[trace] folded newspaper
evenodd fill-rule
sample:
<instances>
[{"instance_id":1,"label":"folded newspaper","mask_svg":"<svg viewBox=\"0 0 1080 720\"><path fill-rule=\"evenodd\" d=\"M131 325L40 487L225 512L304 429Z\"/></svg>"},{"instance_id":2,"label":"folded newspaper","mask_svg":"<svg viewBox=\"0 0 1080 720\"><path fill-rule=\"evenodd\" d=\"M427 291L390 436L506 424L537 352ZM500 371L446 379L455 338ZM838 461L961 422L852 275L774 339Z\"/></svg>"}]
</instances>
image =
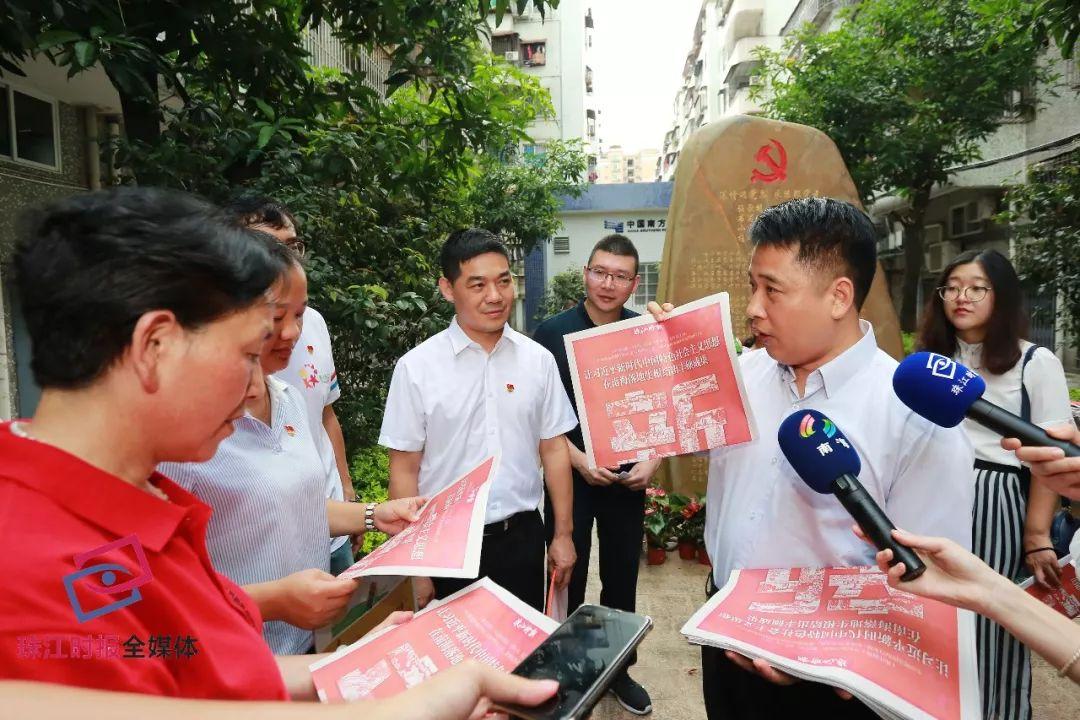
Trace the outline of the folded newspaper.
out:
<instances>
[{"instance_id":1,"label":"folded newspaper","mask_svg":"<svg viewBox=\"0 0 1080 720\"><path fill-rule=\"evenodd\" d=\"M1058 561L1061 568L1060 584L1056 587L1048 589L1034 583L1034 578L1030 578L1019 585L1037 599L1071 619L1080 618L1080 579L1077 572L1076 561L1071 553Z\"/></svg>"},{"instance_id":2,"label":"folded newspaper","mask_svg":"<svg viewBox=\"0 0 1080 720\"><path fill-rule=\"evenodd\" d=\"M337 702L384 698L403 691L454 665L470 658L506 671L512 670L558 627L559 623L534 609L489 579L485 578L442 600L433 602L407 622L367 636L310 666L313 683L322 702Z\"/></svg>"},{"instance_id":3,"label":"folded newspaper","mask_svg":"<svg viewBox=\"0 0 1080 720\"><path fill-rule=\"evenodd\" d=\"M728 581L681 629L691 643L728 649L751 658L761 658L792 676L841 688L854 695L883 718L911 720L978 720L981 716L975 648L974 616L969 612L889 587L885 576L877 567L734 570Z\"/></svg>"}]
</instances>

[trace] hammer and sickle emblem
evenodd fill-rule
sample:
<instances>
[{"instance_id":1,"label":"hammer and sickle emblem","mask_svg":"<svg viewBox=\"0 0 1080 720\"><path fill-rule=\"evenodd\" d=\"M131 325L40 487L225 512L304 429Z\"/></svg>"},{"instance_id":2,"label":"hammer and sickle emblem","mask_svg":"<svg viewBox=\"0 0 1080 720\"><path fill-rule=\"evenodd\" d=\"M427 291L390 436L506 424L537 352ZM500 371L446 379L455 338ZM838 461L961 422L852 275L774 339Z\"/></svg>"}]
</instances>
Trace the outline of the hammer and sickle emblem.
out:
<instances>
[{"instance_id":1,"label":"hammer and sickle emblem","mask_svg":"<svg viewBox=\"0 0 1080 720\"><path fill-rule=\"evenodd\" d=\"M764 172L756 168L752 170L751 182L771 183L786 180L787 156L785 148L780 142L774 139L770 139L770 143L760 147L755 156L756 161L768 167L768 171ZM774 147L776 151L776 158L771 151Z\"/></svg>"}]
</instances>

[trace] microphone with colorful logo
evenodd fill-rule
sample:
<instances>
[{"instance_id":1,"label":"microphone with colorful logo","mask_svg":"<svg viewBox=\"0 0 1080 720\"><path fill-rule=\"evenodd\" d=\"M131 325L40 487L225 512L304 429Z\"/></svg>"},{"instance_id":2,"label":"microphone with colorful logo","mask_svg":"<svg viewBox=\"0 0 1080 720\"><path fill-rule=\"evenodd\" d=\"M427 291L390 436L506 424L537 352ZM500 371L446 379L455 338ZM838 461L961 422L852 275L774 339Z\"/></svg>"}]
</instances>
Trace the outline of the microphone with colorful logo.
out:
<instances>
[{"instance_id":1,"label":"microphone with colorful logo","mask_svg":"<svg viewBox=\"0 0 1080 720\"><path fill-rule=\"evenodd\" d=\"M898 365L893 378L894 390L899 399L916 413L939 426L954 427L966 417L1003 436L1019 439L1022 445L1056 447L1062 449L1067 457L1080 457L1080 446L1051 436L1045 430L982 398L986 385L983 379L963 365L950 358L931 352L918 352L907 357Z\"/></svg>"},{"instance_id":2,"label":"microphone with colorful logo","mask_svg":"<svg viewBox=\"0 0 1080 720\"><path fill-rule=\"evenodd\" d=\"M890 549L893 555L891 566L902 561L905 566L904 581L914 580L925 571L925 565L911 549L897 542L891 532L895 527L856 477L862 468L858 454L836 424L817 410L809 409L788 416L779 427L778 439L781 450L800 478L813 490L822 494L834 494L865 534L879 550Z\"/></svg>"}]
</instances>

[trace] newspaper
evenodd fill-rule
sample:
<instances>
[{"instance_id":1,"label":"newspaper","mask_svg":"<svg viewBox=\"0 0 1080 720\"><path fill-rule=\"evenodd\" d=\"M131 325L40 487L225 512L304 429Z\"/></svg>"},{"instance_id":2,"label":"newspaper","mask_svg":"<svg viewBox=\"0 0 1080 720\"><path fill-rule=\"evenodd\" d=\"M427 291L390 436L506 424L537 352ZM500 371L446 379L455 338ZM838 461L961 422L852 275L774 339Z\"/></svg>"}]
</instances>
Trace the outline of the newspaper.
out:
<instances>
[{"instance_id":1,"label":"newspaper","mask_svg":"<svg viewBox=\"0 0 1080 720\"><path fill-rule=\"evenodd\" d=\"M780 670L798 678L845 689L883 717L910 720L980 720L981 716L976 657L973 613L890 587L877 567L734 570L725 585L681 629L691 643L727 649L751 658L762 658Z\"/></svg>"}]
</instances>

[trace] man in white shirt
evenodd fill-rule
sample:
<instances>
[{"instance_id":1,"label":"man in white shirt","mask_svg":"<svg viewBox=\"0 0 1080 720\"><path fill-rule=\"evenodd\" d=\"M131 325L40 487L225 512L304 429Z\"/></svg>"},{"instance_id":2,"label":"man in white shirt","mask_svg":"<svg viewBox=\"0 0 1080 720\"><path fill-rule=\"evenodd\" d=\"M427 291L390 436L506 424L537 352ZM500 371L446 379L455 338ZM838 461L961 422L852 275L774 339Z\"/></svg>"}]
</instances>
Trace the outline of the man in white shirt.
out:
<instances>
[{"instance_id":1,"label":"man in white shirt","mask_svg":"<svg viewBox=\"0 0 1080 720\"><path fill-rule=\"evenodd\" d=\"M962 430L938 428L909 410L893 394L891 380L897 362L878 349L871 325L857 316L868 293L876 267L876 234L869 217L852 205L838 200L811 197L793 200L765 210L751 226L750 300L747 309L756 348L739 357L749 401L758 423L759 437L751 443L711 451L707 499L706 546L714 564L708 593L723 585L734 568L874 565L874 551L851 533L852 520L834 496L817 494L799 479L778 448L777 429L787 415L809 407L826 413L852 442L862 461L861 482L896 525L916 533L949 537L969 549L973 490L969 475L974 453ZM856 700L844 700L826 686L797 681L760 660L752 661L734 653L703 646L703 687L709 719L793 717L810 709L829 718L873 718L877 715ZM664 312L653 302L649 309L662 320Z\"/></svg>"},{"instance_id":2,"label":"man in white shirt","mask_svg":"<svg viewBox=\"0 0 1080 720\"><path fill-rule=\"evenodd\" d=\"M378 443L390 449L390 497L432 496L492 455L501 455L488 498L480 572L534 607L542 610L545 598L544 561L545 532L539 510L546 484L554 513L555 535L548 549L548 562L560 586L568 584L574 560L570 459L564 434L578 425L551 353L507 324L516 291L506 249L491 232L473 228L452 233L442 248L440 290L456 311L450 326L404 355L395 367ZM472 583L473 579L421 579L415 580L421 606L434 597L443 598Z\"/></svg>"},{"instance_id":3,"label":"man in white shirt","mask_svg":"<svg viewBox=\"0 0 1080 720\"><path fill-rule=\"evenodd\" d=\"M328 470L336 465L337 472L328 472L327 498L336 501L355 501L342 429L332 405L341 395L327 325L320 313L309 306L304 310L301 333L286 367L274 376L296 388L304 400L312 430L322 459ZM298 237L294 216L283 205L269 198L253 195L242 195L228 204L225 210L247 227L265 232L292 249L302 258L305 252L304 242ZM338 575L353 564L353 554L349 536L335 537L331 544L330 573Z\"/></svg>"}]
</instances>

